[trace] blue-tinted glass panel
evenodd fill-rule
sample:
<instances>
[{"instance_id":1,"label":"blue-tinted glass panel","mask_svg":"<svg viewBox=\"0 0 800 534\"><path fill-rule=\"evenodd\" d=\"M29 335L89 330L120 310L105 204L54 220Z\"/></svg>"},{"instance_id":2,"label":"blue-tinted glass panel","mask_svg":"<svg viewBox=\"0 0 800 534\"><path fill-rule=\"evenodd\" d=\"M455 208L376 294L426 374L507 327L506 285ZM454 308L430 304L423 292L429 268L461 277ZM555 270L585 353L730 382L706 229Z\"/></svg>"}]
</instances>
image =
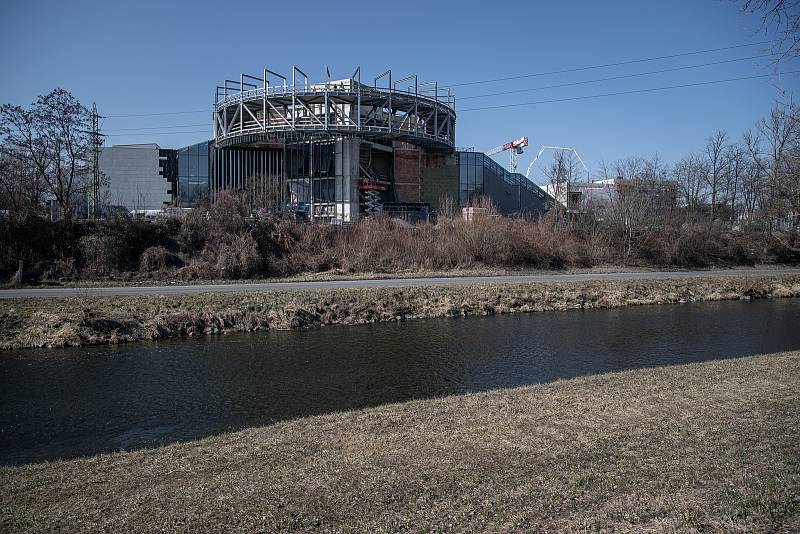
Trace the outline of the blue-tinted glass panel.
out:
<instances>
[{"instance_id":1,"label":"blue-tinted glass panel","mask_svg":"<svg viewBox=\"0 0 800 534\"><path fill-rule=\"evenodd\" d=\"M179 176L188 176L188 148L183 148L178 150L178 158Z\"/></svg>"},{"instance_id":2,"label":"blue-tinted glass panel","mask_svg":"<svg viewBox=\"0 0 800 534\"><path fill-rule=\"evenodd\" d=\"M196 145L192 145L194 146L189 147L188 162L189 167L188 172L189 176L194 177L198 175L198 150Z\"/></svg>"},{"instance_id":3,"label":"blue-tinted glass panel","mask_svg":"<svg viewBox=\"0 0 800 534\"><path fill-rule=\"evenodd\" d=\"M181 205L185 205L184 200L188 198L189 192L189 188L188 183L184 181L180 181L178 185L179 187L179 197L181 201Z\"/></svg>"},{"instance_id":4,"label":"blue-tinted glass panel","mask_svg":"<svg viewBox=\"0 0 800 534\"><path fill-rule=\"evenodd\" d=\"M203 142L200 146L199 167L199 175L207 180L209 173L209 159L208 144Z\"/></svg>"},{"instance_id":5,"label":"blue-tinted glass panel","mask_svg":"<svg viewBox=\"0 0 800 534\"><path fill-rule=\"evenodd\" d=\"M180 197L180 205L184 207L191 207L208 196L209 186L209 147L207 141L179 149L178 154L178 189Z\"/></svg>"}]
</instances>

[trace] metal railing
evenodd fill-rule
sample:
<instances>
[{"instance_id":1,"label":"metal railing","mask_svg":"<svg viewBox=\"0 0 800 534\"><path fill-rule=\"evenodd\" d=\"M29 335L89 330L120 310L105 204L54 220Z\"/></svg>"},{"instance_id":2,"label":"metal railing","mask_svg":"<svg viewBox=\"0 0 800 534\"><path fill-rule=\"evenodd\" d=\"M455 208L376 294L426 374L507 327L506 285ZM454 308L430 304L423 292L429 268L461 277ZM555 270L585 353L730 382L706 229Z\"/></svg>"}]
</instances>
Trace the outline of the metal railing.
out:
<instances>
[{"instance_id":1,"label":"metal railing","mask_svg":"<svg viewBox=\"0 0 800 534\"><path fill-rule=\"evenodd\" d=\"M418 83L417 76L413 75L393 81L391 69L376 77L372 86L361 83L360 68L356 69L349 79L332 81L326 68L327 82L309 83L307 74L293 65L291 78L265 68L263 78L241 74L238 81L226 80L218 88L215 96L214 131L216 141L236 142L236 138L261 133L265 134L290 131L315 135L319 132L345 133L349 134L362 132L374 135L385 135L413 143L414 139L453 149L455 141L455 98L448 88L440 88L436 82ZM384 78L389 79L386 88L377 83ZM297 82L298 73L302 83Z\"/></svg>"}]
</instances>

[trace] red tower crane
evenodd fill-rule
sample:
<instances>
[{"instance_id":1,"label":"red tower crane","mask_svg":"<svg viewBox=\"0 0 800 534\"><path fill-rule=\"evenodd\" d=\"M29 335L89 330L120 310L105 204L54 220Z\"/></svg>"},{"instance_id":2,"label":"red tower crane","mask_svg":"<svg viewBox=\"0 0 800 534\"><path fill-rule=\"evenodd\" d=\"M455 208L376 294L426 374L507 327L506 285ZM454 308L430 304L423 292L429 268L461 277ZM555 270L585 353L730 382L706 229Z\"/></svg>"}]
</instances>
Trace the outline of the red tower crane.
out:
<instances>
[{"instance_id":1,"label":"red tower crane","mask_svg":"<svg viewBox=\"0 0 800 534\"><path fill-rule=\"evenodd\" d=\"M516 172L517 168L517 156L523 153L523 148L528 146L528 136L524 136L520 138L490 149L485 152L485 154L490 156L507 150L511 150L510 159L510 168L511 172Z\"/></svg>"}]
</instances>

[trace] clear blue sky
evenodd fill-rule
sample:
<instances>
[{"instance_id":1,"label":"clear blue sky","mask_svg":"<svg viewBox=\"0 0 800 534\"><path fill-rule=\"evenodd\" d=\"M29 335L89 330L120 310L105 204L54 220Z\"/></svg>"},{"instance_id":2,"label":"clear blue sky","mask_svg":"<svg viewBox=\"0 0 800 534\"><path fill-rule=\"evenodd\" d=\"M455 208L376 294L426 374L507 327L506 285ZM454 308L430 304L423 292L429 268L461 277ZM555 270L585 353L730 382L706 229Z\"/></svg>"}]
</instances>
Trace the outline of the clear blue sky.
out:
<instances>
[{"instance_id":1,"label":"clear blue sky","mask_svg":"<svg viewBox=\"0 0 800 534\"><path fill-rule=\"evenodd\" d=\"M209 138L214 87L226 77L237 78L240 72L259 74L264 66L287 73L293 63L320 80L327 64L335 77L347 77L359 64L366 79L391 67L396 77L412 73L447 84L544 72L765 41L756 16L742 14L736 0L517 2L326 2L114 2L8 1L0 9L0 41L3 78L0 102L25 104L56 86L64 87L86 103L97 101L111 143L155 142L171 148ZM800 74L657 92L477 111L469 108L576 97L771 73L767 57L626 79L483 98L465 97L756 56L767 51L764 45L586 71L457 87L457 144L482 150L526 134L532 145L553 144L575 146L594 171L599 160L657 153L670 162L703 145L704 139L718 127L737 137L768 111L778 94L775 83L788 90L800 89ZM208 109L194 114L118 118L112 116ZM532 148L520 159L523 169L536 151ZM783 66L784 71L800 69L798 60ZM135 130L153 126L171 129Z\"/></svg>"}]
</instances>

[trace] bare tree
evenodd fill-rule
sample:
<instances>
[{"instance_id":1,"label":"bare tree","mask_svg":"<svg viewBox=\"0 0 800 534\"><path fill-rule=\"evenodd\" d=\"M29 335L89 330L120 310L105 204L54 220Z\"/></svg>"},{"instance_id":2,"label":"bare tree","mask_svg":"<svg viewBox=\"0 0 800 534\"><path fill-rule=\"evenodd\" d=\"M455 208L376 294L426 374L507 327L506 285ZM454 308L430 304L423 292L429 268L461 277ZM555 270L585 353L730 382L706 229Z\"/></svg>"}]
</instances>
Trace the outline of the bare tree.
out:
<instances>
[{"instance_id":1,"label":"bare tree","mask_svg":"<svg viewBox=\"0 0 800 534\"><path fill-rule=\"evenodd\" d=\"M780 37L773 48L778 56L776 64L789 57L800 57L800 0L745 0L742 5L742 11L749 13L760 15L763 31L776 31Z\"/></svg>"},{"instance_id":2,"label":"bare tree","mask_svg":"<svg viewBox=\"0 0 800 534\"><path fill-rule=\"evenodd\" d=\"M85 198L85 161L90 144L90 115L88 109L84 106L68 92L59 88L38 99L34 107L35 119L52 163L43 175L62 212L64 219L68 221L73 218L75 206Z\"/></svg>"},{"instance_id":3,"label":"bare tree","mask_svg":"<svg viewBox=\"0 0 800 534\"><path fill-rule=\"evenodd\" d=\"M645 161L641 174L642 179L649 180L655 182L663 182L667 180L669 175L670 170L669 165L662 160L658 153L655 153L650 159Z\"/></svg>"},{"instance_id":4,"label":"bare tree","mask_svg":"<svg viewBox=\"0 0 800 534\"><path fill-rule=\"evenodd\" d=\"M65 220L71 220L74 215L75 207L83 203L86 183L85 161L88 151L90 118L89 111L67 91L59 88L37 99L30 109L9 105L0 106L3 128L3 145L8 150L13 150L17 157L28 166L35 179L46 184L48 192L57 202Z\"/></svg>"},{"instance_id":5,"label":"bare tree","mask_svg":"<svg viewBox=\"0 0 800 534\"><path fill-rule=\"evenodd\" d=\"M43 170L50 166L49 155L37 130L34 113L21 107L7 104L0 106L0 134L2 138L0 149L2 153L2 173L0 180L6 200L17 215L24 216L23 212L31 209L35 210L41 201L46 184Z\"/></svg>"},{"instance_id":6,"label":"bare tree","mask_svg":"<svg viewBox=\"0 0 800 534\"><path fill-rule=\"evenodd\" d=\"M742 218L746 221L751 224L755 221L757 212L761 209L761 202L764 197L763 193L765 180L760 168L749 157L746 161L743 172L741 176L741 202Z\"/></svg>"},{"instance_id":7,"label":"bare tree","mask_svg":"<svg viewBox=\"0 0 800 534\"><path fill-rule=\"evenodd\" d=\"M629 181L640 179L647 165L645 160L640 157L629 157L615 162L613 166L617 178Z\"/></svg>"},{"instance_id":8,"label":"bare tree","mask_svg":"<svg viewBox=\"0 0 800 534\"><path fill-rule=\"evenodd\" d=\"M566 211L556 210L556 221L560 221L563 214L577 208L577 204L581 202L581 199L572 197L577 195L574 190L573 184L582 180L583 167L576 155L572 151L559 150L554 152L552 162L544 171L545 175L550 183L550 191L554 197L565 206Z\"/></svg>"},{"instance_id":9,"label":"bare tree","mask_svg":"<svg viewBox=\"0 0 800 534\"><path fill-rule=\"evenodd\" d=\"M673 168L672 177L678 182L679 192L679 198L681 202L686 208L692 220L696 215L699 207L705 202L708 167L705 159L695 154L691 154L678 162Z\"/></svg>"},{"instance_id":10,"label":"bare tree","mask_svg":"<svg viewBox=\"0 0 800 534\"><path fill-rule=\"evenodd\" d=\"M615 191L608 206L605 211L610 225L622 239L623 254L626 260L632 256L636 246L640 244L647 233L648 228L654 220L652 208L652 196L648 195L644 189L640 187L638 179L618 181L615 187Z\"/></svg>"},{"instance_id":11,"label":"bare tree","mask_svg":"<svg viewBox=\"0 0 800 534\"><path fill-rule=\"evenodd\" d=\"M598 165L599 170L597 171L596 175L599 180L607 181L608 180L613 180L616 176L613 171L612 166L605 160L601 159Z\"/></svg>"},{"instance_id":12,"label":"bare tree","mask_svg":"<svg viewBox=\"0 0 800 534\"><path fill-rule=\"evenodd\" d=\"M724 182L726 170L727 161L724 156L727 148L728 138L727 132L723 130L718 130L707 139L704 150L708 165L707 181L710 197L710 216L713 221L717 210L718 197Z\"/></svg>"},{"instance_id":13,"label":"bare tree","mask_svg":"<svg viewBox=\"0 0 800 534\"><path fill-rule=\"evenodd\" d=\"M788 106L776 104L773 108L768 119L763 117L757 124L755 132L748 131L743 135L749 156L761 175L765 177L765 183L762 192L762 205L766 212L769 220L769 229L771 233L777 228L781 228L787 220L797 235L800 228L800 163L798 159L800 148L800 108L793 104Z\"/></svg>"},{"instance_id":14,"label":"bare tree","mask_svg":"<svg viewBox=\"0 0 800 534\"><path fill-rule=\"evenodd\" d=\"M23 220L40 212L44 195L45 186L38 174L26 161L19 150L12 145L3 142L0 146L0 208L8 211L11 217Z\"/></svg>"},{"instance_id":15,"label":"bare tree","mask_svg":"<svg viewBox=\"0 0 800 534\"><path fill-rule=\"evenodd\" d=\"M605 211L608 222L621 242L625 259L629 259L637 248L645 243L652 231L668 222L675 200L675 191L667 182L669 169L656 153L649 161L638 156L619 160L612 165L613 173L617 179ZM602 172L607 176L609 171L606 167Z\"/></svg>"},{"instance_id":16,"label":"bare tree","mask_svg":"<svg viewBox=\"0 0 800 534\"><path fill-rule=\"evenodd\" d=\"M739 208L743 178L747 170L748 162L747 151L739 142L729 146L725 153L725 157L727 161L725 168L724 193L725 203L730 209L730 220L732 224L742 212Z\"/></svg>"}]
</instances>

